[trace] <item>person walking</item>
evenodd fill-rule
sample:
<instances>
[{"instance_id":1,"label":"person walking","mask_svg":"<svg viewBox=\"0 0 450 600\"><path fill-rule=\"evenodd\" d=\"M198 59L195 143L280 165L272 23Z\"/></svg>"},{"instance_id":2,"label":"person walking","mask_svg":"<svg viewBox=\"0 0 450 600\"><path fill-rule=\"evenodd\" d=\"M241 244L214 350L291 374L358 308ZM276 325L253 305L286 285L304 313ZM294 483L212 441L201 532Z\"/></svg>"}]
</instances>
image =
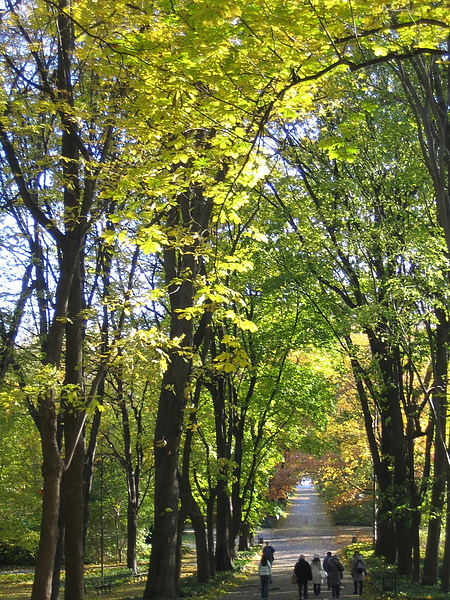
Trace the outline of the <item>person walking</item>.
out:
<instances>
[{"instance_id":1,"label":"person walking","mask_svg":"<svg viewBox=\"0 0 450 600\"><path fill-rule=\"evenodd\" d=\"M359 590L359 596L362 596L363 588L363 584L366 573L366 565L364 560L361 554L357 551L355 551L352 561L351 568L351 575L353 579L354 585L354 594L357 595Z\"/></svg>"},{"instance_id":2,"label":"person walking","mask_svg":"<svg viewBox=\"0 0 450 600\"><path fill-rule=\"evenodd\" d=\"M266 544L262 551L264 555L266 555L267 558L270 562L272 566L274 559L274 557L275 549L271 546L269 541L265 541Z\"/></svg>"},{"instance_id":3,"label":"person walking","mask_svg":"<svg viewBox=\"0 0 450 600\"><path fill-rule=\"evenodd\" d=\"M271 564L266 555L263 554L260 561L258 568L258 574L260 578L261 584L261 596L262 600L267 600L269 591L268 587L272 577L272 571Z\"/></svg>"},{"instance_id":4,"label":"person walking","mask_svg":"<svg viewBox=\"0 0 450 600\"><path fill-rule=\"evenodd\" d=\"M332 598L339 598L340 592L340 586L343 575L344 568L337 554L334 554L329 560L327 564L329 577L332 593Z\"/></svg>"},{"instance_id":5,"label":"person walking","mask_svg":"<svg viewBox=\"0 0 450 600\"><path fill-rule=\"evenodd\" d=\"M299 559L294 568L294 573L297 579L299 598L301 600L306 600L308 597L308 582L312 580L312 573L310 564L306 560L303 554L299 556Z\"/></svg>"},{"instance_id":6,"label":"person walking","mask_svg":"<svg viewBox=\"0 0 450 600\"><path fill-rule=\"evenodd\" d=\"M323 564L323 568L326 573L327 571L327 589L329 590L331 589L327 566L330 559L332 555L332 551L328 551L326 556L324 557Z\"/></svg>"},{"instance_id":7,"label":"person walking","mask_svg":"<svg viewBox=\"0 0 450 600\"><path fill-rule=\"evenodd\" d=\"M321 590L321 582L322 578L321 575L322 571L322 567L320 558L318 554L314 554L311 564L312 579L314 595L319 598Z\"/></svg>"}]
</instances>

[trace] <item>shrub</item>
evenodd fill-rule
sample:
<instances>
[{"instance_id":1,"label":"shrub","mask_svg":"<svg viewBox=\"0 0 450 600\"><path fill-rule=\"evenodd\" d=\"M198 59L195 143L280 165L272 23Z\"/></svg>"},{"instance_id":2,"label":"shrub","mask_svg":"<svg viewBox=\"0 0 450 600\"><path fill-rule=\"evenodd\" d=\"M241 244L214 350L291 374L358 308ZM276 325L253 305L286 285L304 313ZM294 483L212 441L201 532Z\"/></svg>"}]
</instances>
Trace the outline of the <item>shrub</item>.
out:
<instances>
[{"instance_id":1,"label":"shrub","mask_svg":"<svg viewBox=\"0 0 450 600\"><path fill-rule=\"evenodd\" d=\"M0 543L0 564L5 565L11 566L18 565L35 565L35 558L34 554L27 549L18 546Z\"/></svg>"}]
</instances>

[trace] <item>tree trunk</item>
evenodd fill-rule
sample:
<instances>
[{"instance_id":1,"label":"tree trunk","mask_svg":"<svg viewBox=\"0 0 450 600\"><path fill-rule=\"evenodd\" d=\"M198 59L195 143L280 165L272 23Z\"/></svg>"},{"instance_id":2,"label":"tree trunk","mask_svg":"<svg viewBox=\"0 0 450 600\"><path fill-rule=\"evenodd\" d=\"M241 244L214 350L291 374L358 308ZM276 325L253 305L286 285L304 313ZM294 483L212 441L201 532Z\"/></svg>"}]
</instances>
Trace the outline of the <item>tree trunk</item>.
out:
<instances>
[{"instance_id":1,"label":"tree trunk","mask_svg":"<svg viewBox=\"0 0 450 600\"><path fill-rule=\"evenodd\" d=\"M179 597L180 573L177 568L177 557L179 540L178 533L178 507L179 495L177 474L178 470L178 455L183 421L184 393L188 375L188 363L180 356L172 353L171 361L163 379L155 432L155 480L154 533L148 577L144 594L144 599L175 599Z\"/></svg>"},{"instance_id":2,"label":"tree trunk","mask_svg":"<svg viewBox=\"0 0 450 600\"><path fill-rule=\"evenodd\" d=\"M396 560L395 529L391 515L393 509L390 491L392 483L388 457L390 450L389 435L383 420L380 425L381 433L380 445L377 441L375 429L377 425L372 416L372 412L366 390L365 383L364 371L352 351L353 345L351 338L347 337L346 342L349 349L352 369L364 417L365 428L373 462L374 473L377 483L377 495L374 527L376 531L375 544L375 556L384 557L387 564L394 564Z\"/></svg>"},{"instance_id":3,"label":"tree trunk","mask_svg":"<svg viewBox=\"0 0 450 600\"><path fill-rule=\"evenodd\" d=\"M230 498L226 489L227 485L227 481L220 479L220 473L219 478L217 494L216 540L215 563L217 571L233 570L233 556L231 551L232 543L230 539L230 523L231 519Z\"/></svg>"},{"instance_id":4,"label":"tree trunk","mask_svg":"<svg viewBox=\"0 0 450 600\"><path fill-rule=\"evenodd\" d=\"M392 514L394 508L392 503L391 488L391 476L389 464L387 460L382 460L376 475L378 485L377 496L376 523L376 527L377 535L375 543L375 556L384 557L386 564L395 564L397 555L396 552L395 526Z\"/></svg>"},{"instance_id":5,"label":"tree trunk","mask_svg":"<svg viewBox=\"0 0 450 600\"><path fill-rule=\"evenodd\" d=\"M210 578L210 566L206 533L206 528L203 516L197 502L195 502L194 498L191 498L190 509L189 513L194 531L195 535L196 545L197 577L197 581L200 583L206 583Z\"/></svg>"},{"instance_id":6,"label":"tree trunk","mask_svg":"<svg viewBox=\"0 0 450 600\"><path fill-rule=\"evenodd\" d=\"M64 475L65 482L64 489L65 541L65 579L64 596L65 600L82 600L84 596L84 531L83 476L85 455L84 436L80 434L77 446L69 467ZM65 426L66 448L73 435L77 435L78 421L77 414L65 415Z\"/></svg>"},{"instance_id":7,"label":"tree trunk","mask_svg":"<svg viewBox=\"0 0 450 600\"><path fill-rule=\"evenodd\" d=\"M191 426L187 428L183 450L182 472L179 480L182 511L184 515L189 515L194 530L196 547L197 579L198 583L203 583L209 580L210 576L210 566L209 561L205 522L197 502L193 496L190 480L190 462L193 436L196 425L196 411L192 410L189 416ZM193 408L197 407L202 386L201 381L197 380L193 403Z\"/></svg>"},{"instance_id":8,"label":"tree trunk","mask_svg":"<svg viewBox=\"0 0 450 600\"><path fill-rule=\"evenodd\" d=\"M379 402L382 433L382 458L391 464L393 486L389 491L391 497L392 511L396 534L395 541L398 570L399 574L412 575L412 553L413 539L411 527L411 518L412 500L410 492L412 488L410 478L414 478L414 473L409 473L407 467L407 459L408 451L404 426L404 416L401 408L406 405L403 393L402 370L400 362L400 353L397 347L385 339L384 333L386 329L385 323L380 323L377 329L368 329L368 333L372 354L377 363L381 376ZM385 488L385 494L389 490Z\"/></svg>"},{"instance_id":9,"label":"tree trunk","mask_svg":"<svg viewBox=\"0 0 450 600\"><path fill-rule=\"evenodd\" d=\"M445 534L444 553L442 567L441 590L445 592L450 592L450 518L448 517L450 510L450 471L447 469L446 486L446 497L447 517L446 521Z\"/></svg>"},{"instance_id":10,"label":"tree trunk","mask_svg":"<svg viewBox=\"0 0 450 600\"><path fill-rule=\"evenodd\" d=\"M207 539L208 549L209 569L212 578L216 575L216 567L214 551L214 537L215 533L214 520L214 511L216 496L216 490L210 490L210 494L207 500L207 512L206 510L207 518L206 516L207 524Z\"/></svg>"},{"instance_id":11,"label":"tree trunk","mask_svg":"<svg viewBox=\"0 0 450 600\"><path fill-rule=\"evenodd\" d=\"M57 440L57 421L52 390L49 390L46 396L39 399L39 411L40 429L43 459L42 471L44 483L39 547L36 563L35 574L31 596L31 600L47 600L51 597L52 589L52 580L56 549L59 534L58 527L60 496L60 488L63 465L61 458Z\"/></svg>"},{"instance_id":12,"label":"tree trunk","mask_svg":"<svg viewBox=\"0 0 450 600\"><path fill-rule=\"evenodd\" d=\"M85 460L83 479L84 492L83 497L83 505L84 509L83 520L83 528L84 548L86 544L86 539L90 515L90 498L91 494L94 470L94 465L96 453L98 435L101 419L101 411L96 410L92 422ZM104 379L100 382L98 398L101 405L104 391Z\"/></svg>"},{"instance_id":13,"label":"tree trunk","mask_svg":"<svg viewBox=\"0 0 450 600\"><path fill-rule=\"evenodd\" d=\"M217 459L223 463L221 468L217 476L216 495L216 537L215 560L215 568L217 571L232 570L233 566L233 556L230 550L231 546L230 534L231 516L231 500L227 488L228 487L230 452L229 432L227 429L227 422L225 404L225 394L226 382L219 376L214 383L207 386L211 393L214 406L215 430L217 453ZM212 352L213 359L215 355L215 350L213 347ZM213 340L211 346L215 345Z\"/></svg>"},{"instance_id":14,"label":"tree trunk","mask_svg":"<svg viewBox=\"0 0 450 600\"><path fill-rule=\"evenodd\" d=\"M448 362L448 355L447 350L449 325L442 310L437 313L438 321L435 337L434 383L432 397L433 416L435 424L435 443L433 477L430 511L432 516L428 523L428 533L423 567L422 584L432 586L437 585L439 578L439 561L440 537L446 485L447 467L446 432L446 425L447 403L446 397Z\"/></svg>"},{"instance_id":15,"label":"tree trunk","mask_svg":"<svg viewBox=\"0 0 450 600\"><path fill-rule=\"evenodd\" d=\"M84 306L82 280L82 253L80 253L74 273L68 303L68 317L66 327L66 341L65 364L66 373L65 384L68 388L65 393L64 402L65 409L64 420L64 428L66 460L70 462L64 475L65 554L65 586L64 596L65 600L82 600L84 596L84 475L85 456L84 427L80 432L80 419L84 418L84 408L80 408L85 396L83 388L83 368L82 354L84 331L84 320L82 316ZM73 457L67 456L74 444L75 446ZM71 389L74 394L74 400L70 397Z\"/></svg>"},{"instance_id":16,"label":"tree trunk","mask_svg":"<svg viewBox=\"0 0 450 600\"><path fill-rule=\"evenodd\" d=\"M124 446L124 461L127 483L127 568L131 569L133 572L137 572L137 557L136 553L137 533L137 524L139 500L139 464L136 472L133 464L131 441L131 436L128 407L123 394L123 384L122 377L119 376L118 386L119 394L119 403L122 419L122 426Z\"/></svg>"},{"instance_id":17,"label":"tree trunk","mask_svg":"<svg viewBox=\"0 0 450 600\"><path fill-rule=\"evenodd\" d=\"M235 466L233 471L231 496L232 502L232 513L230 527L230 551L234 559L236 551L236 540L242 531L243 525L243 506L248 487L248 483L244 486L242 480L242 465L244 453L244 434L247 423L247 417L248 411L254 392L257 380L256 376L252 376L245 397L238 403L238 393L233 385L232 392L234 396L233 402L236 413L239 405L239 415L235 414L235 421L233 424L234 446L233 461ZM239 541L239 548L242 542Z\"/></svg>"},{"instance_id":18,"label":"tree trunk","mask_svg":"<svg viewBox=\"0 0 450 600\"><path fill-rule=\"evenodd\" d=\"M194 307L195 281L203 259L197 253L197 248L207 231L212 208L212 201L204 199L202 189L193 187L190 192L180 195L177 204L170 209L168 220L168 230L182 226L189 241L177 253L175 240L164 250L164 269L169 293L171 313L170 338L174 343L169 352L168 366L163 378L156 423L154 448L155 462L155 502L154 511L155 521L153 542L148 577L144 594L145 599L163 598L169 600L179 597L181 539L179 535L178 510L179 493L178 484L178 461L184 416L186 390L191 368L193 345L193 320L190 315L185 319L181 311Z\"/></svg>"},{"instance_id":19,"label":"tree trunk","mask_svg":"<svg viewBox=\"0 0 450 600\"><path fill-rule=\"evenodd\" d=\"M239 539L238 550L241 551L247 551L250 549L251 539L250 527L248 523L244 522L241 526L241 531L239 535Z\"/></svg>"},{"instance_id":20,"label":"tree trunk","mask_svg":"<svg viewBox=\"0 0 450 600\"><path fill-rule=\"evenodd\" d=\"M137 573L137 556L136 552L137 538L137 515L138 511L136 503L128 497L127 508L127 566L133 573Z\"/></svg>"},{"instance_id":21,"label":"tree trunk","mask_svg":"<svg viewBox=\"0 0 450 600\"><path fill-rule=\"evenodd\" d=\"M59 596L61 583L61 571L63 566L64 554L65 525L64 508L64 473L63 473L61 482L60 501L60 515L58 523L59 535L56 550L52 581L52 589L51 600L59 600Z\"/></svg>"}]
</instances>

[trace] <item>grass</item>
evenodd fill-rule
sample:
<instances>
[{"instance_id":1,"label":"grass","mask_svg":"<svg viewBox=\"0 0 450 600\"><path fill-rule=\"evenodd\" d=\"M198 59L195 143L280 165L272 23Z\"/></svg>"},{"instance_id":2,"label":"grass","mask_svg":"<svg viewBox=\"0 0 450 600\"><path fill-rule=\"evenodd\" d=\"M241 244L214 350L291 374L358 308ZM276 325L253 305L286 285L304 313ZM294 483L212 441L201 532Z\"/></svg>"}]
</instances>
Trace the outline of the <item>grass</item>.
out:
<instances>
[{"instance_id":1,"label":"grass","mask_svg":"<svg viewBox=\"0 0 450 600\"><path fill-rule=\"evenodd\" d=\"M241 553L235 563L235 570L231 572L220 572L206 584L200 584L196 581L195 570L195 556L193 552L184 553L183 560L181 598L194 598L198 600L211 600L228 591L245 579L248 566L255 554L251 552ZM115 579L118 583L106 594L98 594L88 582L91 578L100 579L100 567L87 567L85 575L87 585L85 596L86 600L91 600L95 598L104 598L108 600L141 600L143 595L146 582L145 575L141 579L134 578L124 579L123 575L127 572L123 566L117 565L105 569L105 576L108 580ZM21 571L17 570L0 574L0 598L8 598L8 600L29 600L31 593L33 578L33 572L25 569ZM146 566L142 566L142 571L146 575Z\"/></svg>"}]
</instances>

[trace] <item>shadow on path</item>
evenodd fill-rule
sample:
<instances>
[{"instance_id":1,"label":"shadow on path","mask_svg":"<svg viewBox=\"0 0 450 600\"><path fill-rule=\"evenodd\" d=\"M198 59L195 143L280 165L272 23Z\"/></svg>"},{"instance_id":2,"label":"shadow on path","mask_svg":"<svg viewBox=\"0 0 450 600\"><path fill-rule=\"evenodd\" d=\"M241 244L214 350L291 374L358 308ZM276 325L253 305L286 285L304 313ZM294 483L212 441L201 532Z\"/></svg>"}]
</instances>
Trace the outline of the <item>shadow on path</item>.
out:
<instances>
[{"instance_id":1,"label":"shadow on path","mask_svg":"<svg viewBox=\"0 0 450 600\"><path fill-rule=\"evenodd\" d=\"M299 555L303 554L310 563L314 554L318 553L322 561L327 551L337 553L337 528L333 525L326 512L324 504L314 486L306 481L297 487L295 495L290 501L290 508L288 516L279 527L272 529L261 529L257 535L264 538L264 542L268 540L275 550L275 558L273 564L273 583L269 587L269 600L294 600L298 598L298 587L290 583L290 576ZM230 592L220 596L220 600L256 600L261 598L260 583L255 564L255 571L240 585ZM348 573L344 572L344 587L341 591L341 599L351 595L353 588L351 578ZM322 586L320 599L331 599L331 594L326 584ZM312 590L311 582L309 588L309 600L315 600Z\"/></svg>"}]
</instances>

